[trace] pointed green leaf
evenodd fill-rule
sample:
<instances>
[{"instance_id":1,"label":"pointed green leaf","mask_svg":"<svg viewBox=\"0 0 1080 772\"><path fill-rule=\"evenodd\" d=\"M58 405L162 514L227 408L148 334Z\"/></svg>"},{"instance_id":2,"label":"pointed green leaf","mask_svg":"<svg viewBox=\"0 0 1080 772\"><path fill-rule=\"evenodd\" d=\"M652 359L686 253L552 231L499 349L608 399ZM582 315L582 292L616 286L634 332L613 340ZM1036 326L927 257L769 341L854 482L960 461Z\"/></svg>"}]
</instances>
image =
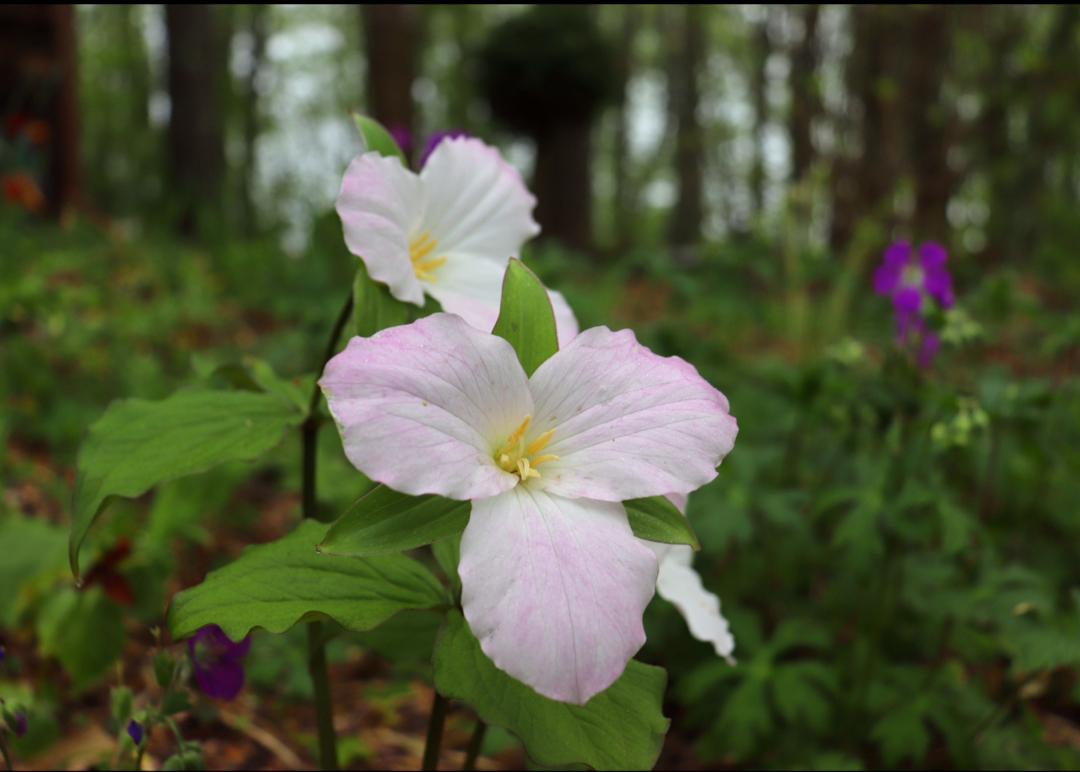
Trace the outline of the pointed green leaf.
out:
<instances>
[{"instance_id":1,"label":"pointed green leaf","mask_svg":"<svg viewBox=\"0 0 1080 772\"><path fill-rule=\"evenodd\" d=\"M276 394L245 391L228 392L191 390L179 392L160 402L133 399L116 401L87 432L78 453L69 553L72 570L78 576L78 552L86 533L113 496L138 497L162 481L204 471L227 460L253 460L279 443L288 427L300 424L304 417L296 405Z\"/></svg>"},{"instance_id":2,"label":"pointed green leaf","mask_svg":"<svg viewBox=\"0 0 1080 772\"><path fill-rule=\"evenodd\" d=\"M516 258L510 260L504 278L500 314L492 332L508 341L513 346L526 373L530 377L540 365L558 351L558 343L554 313L547 292L537 277Z\"/></svg>"},{"instance_id":3,"label":"pointed green leaf","mask_svg":"<svg viewBox=\"0 0 1080 772\"><path fill-rule=\"evenodd\" d=\"M437 640L434 656L434 678L436 687L443 696L468 701L484 723L503 727L521 738L530 759L543 766L552 767L573 763L584 763L596 769L651 769L658 757L669 722L662 714L662 702L666 681L665 670L632 660L623 675L608 689L592 698L585 707L550 700L498 669L482 651L460 612L451 610Z\"/></svg>"},{"instance_id":4,"label":"pointed green leaf","mask_svg":"<svg viewBox=\"0 0 1080 772\"><path fill-rule=\"evenodd\" d=\"M350 113L364 141L365 147L365 152L373 151L388 157L397 157L407 169L408 162L404 154L387 130L379 123L373 119L355 112Z\"/></svg>"},{"instance_id":5,"label":"pointed green leaf","mask_svg":"<svg viewBox=\"0 0 1080 772\"><path fill-rule=\"evenodd\" d=\"M329 555L345 555L360 556L397 552L422 546L460 534L468 523L471 511L471 502L450 500L435 495L409 496L380 485L359 500L334 523L324 541L318 545L319 551Z\"/></svg>"},{"instance_id":6,"label":"pointed green leaf","mask_svg":"<svg viewBox=\"0 0 1080 772\"><path fill-rule=\"evenodd\" d=\"M438 579L418 562L400 553L359 558L317 554L315 546L325 535L329 526L311 520L302 522L295 532L277 541L247 548L240 558L225 567L210 573L202 584L177 594L168 611L168 624L175 640L187 637L206 625L218 624L232 640L240 640L256 627L280 634L299 622L331 617L348 630L361 631L372 629L399 611L407 609L426 609L446 603L445 591Z\"/></svg>"},{"instance_id":7,"label":"pointed green leaf","mask_svg":"<svg viewBox=\"0 0 1080 772\"><path fill-rule=\"evenodd\" d=\"M371 279L367 272L365 264L361 260L357 260L357 269L354 285L354 312L355 334L361 337L370 337L380 330L405 324L409 321L409 311L407 305L392 296L387 286Z\"/></svg>"},{"instance_id":8,"label":"pointed green leaf","mask_svg":"<svg viewBox=\"0 0 1080 772\"><path fill-rule=\"evenodd\" d=\"M696 551L700 551L700 544L688 521L669 500L662 496L647 497L623 502L635 537L651 541L672 544L689 544Z\"/></svg>"}]
</instances>

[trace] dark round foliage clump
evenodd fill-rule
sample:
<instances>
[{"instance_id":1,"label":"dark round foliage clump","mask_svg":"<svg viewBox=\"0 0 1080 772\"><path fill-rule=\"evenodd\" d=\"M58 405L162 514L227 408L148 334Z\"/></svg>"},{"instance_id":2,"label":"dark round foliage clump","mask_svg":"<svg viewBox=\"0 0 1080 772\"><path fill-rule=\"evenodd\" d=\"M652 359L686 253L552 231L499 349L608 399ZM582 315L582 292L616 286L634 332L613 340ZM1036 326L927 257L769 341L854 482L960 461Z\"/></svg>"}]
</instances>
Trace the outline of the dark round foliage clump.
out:
<instances>
[{"instance_id":1,"label":"dark round foliage clump","mask_svg":"<svg viewBox=\"0 0 1080 772\"><path fill-rule=\"evenodd\" d=\"M480 90L489 103L495 117L512 130L535 136L557 123L588 121L598 109L617 95L617 81L612 47L604 37L587 7L570 5L537 5L493 29L480 54Z\"/></svg>"}]
</instances>

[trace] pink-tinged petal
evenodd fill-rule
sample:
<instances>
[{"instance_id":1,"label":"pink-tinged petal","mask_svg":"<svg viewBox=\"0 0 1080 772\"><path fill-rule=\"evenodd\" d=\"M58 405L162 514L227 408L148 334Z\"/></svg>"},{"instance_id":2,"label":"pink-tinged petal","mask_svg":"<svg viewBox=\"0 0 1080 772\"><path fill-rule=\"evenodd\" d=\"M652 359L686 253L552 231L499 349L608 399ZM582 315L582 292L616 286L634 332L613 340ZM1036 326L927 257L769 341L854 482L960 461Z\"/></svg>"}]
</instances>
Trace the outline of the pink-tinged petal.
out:
<instances>
[{"instance_id":1,"label":"pink-tinged petal","mask_svg":"<svg viewBox=\"0 0 1080 772\"><path fill-rule=\"evenodd\" d=\"M558 344L560 349L564 348L581 330L573 311L562 294L558 291L548 290L549 295L556 321Z\"/></svg>"},{"instance_id":2,"label":"pink-tinged petal","mask_svg":"<svg viewBox=\"0 0 1080 772\"><path fill-rule=\"evenodd\" d=\"M542 479L532 481L554 495L616 501L675 492L687 493L716 478L716 467L732 448L738 430L726 398L699 375L694 367L677 357L661 358L639 344L630 330L613 332L603 326L582 332L538 369L529 381L537 408L527 441L553 428L555 432L543 453L560 457L538 468Z\"/></svg>"},{"instance_id":3,"label":"pink-tinged petal","mask_svg":"<svg viewBox=\"0 0 1080 772\"><path fill-rule=\"evenodd\" d=\"M372 479L409 495L437 494L460 501L496 495L513 487L519 478L496 467L493 455L534 409L525 375L510 344L501 338L480 333L453 314L435 314L409 325L386 329L367 339L353 337L345 351L330 360L320 382L342 437L346 455L354 465Z\"/></svg>"},{"instance_id":4,"label":"pink-tinged petal","mask_svg":"<svg viewBox=\"0 0 1080 772\"><path fill-rule=\"evenodd\" d=\"M462 605L465 616L484 651L499 668L551 699L583 705L594 695L610 686L623 672L629 660L646 640L641 617L653 594L657 575L657 557L633 536L622 503L562 499L524 484L500 496L473 502L470 521L462 537L459 571L462 581Z\"/></svg>"},{"instance_id":5,"label":"pink-tinged petal","mask_svg":"<svg viewBox=\"0 0 1080 772\"><path fill-rule=\"evenodd\" d=\"M730 655L734 648L734 640L730 632L727 620L722 616L718 597L704 588L700 576L691 566L693 558L693 549L687 545L670 545L642 541L658 556L659 568L656 589L659 595L676 606L686 621L692 635L697 639L712 644L717 655L733 662Z\"/></svg>"},{"instance_id":6,"label":"pink-tinged petal","mask_svg":"<svg viewBox=\"0 0 1080 772\"><path fill-rule=\"evenodd\" d=\"M363 259L369 274L374 280L388 285L393 296L401 301L424 305L423 289L415 273L410 257L410 231L420 219L425 207L426 195L422 184L416 175L403 167L399 159L370 152L353 160L345 174L336 208L342 220L346 245L351 252Z\"/></svg>"},{"instance_id":7,"label":"pink-tinged petal","mask_svg":"<svg viewBox=\"0 0 1080 772\"><path fill-rule=\"evenodd\" d=\"M688 504L688 494L676 493L669 493L664 495L685 517Z\"/></svg>"},{"instance_id":8,"label":"pink-tinged petal","mask_svg":"<svg viewBox=\"0 0 1080 772\"><path fill-rule=\"evenodd\" d=\"M452 138L441 141L426 162L420 174L428 193L427 207L420 230L429 233L437 243L431 257L448 257L448 264L461 255L485 258L495 262L504 269L510 258L519 254L521 245L540 231L531 214L536 202L515 169L500 156L498 150L474 138ZM441 278L443 269L436 274Z\"/></svg>"}]
</instances>

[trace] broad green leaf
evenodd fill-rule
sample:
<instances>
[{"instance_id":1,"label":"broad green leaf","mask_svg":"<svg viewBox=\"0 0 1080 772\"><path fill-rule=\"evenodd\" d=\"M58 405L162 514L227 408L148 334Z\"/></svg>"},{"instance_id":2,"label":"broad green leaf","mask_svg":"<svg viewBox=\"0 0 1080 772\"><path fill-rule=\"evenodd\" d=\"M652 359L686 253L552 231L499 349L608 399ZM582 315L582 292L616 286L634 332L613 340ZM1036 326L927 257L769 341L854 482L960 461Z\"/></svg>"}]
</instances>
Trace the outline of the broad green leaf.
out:
<instances>
[{"instance_id":1,"label":"broad green leaf","mask_svg":"<svg viewBox=\"0 0 1080 772\"><path fill-rule=\"evenodd\" d=\"M81 691L107 675L122 652L126 636L123 611L120 606L107 598L99 586L93 586L81 591L66 586L51 596L42 608L36 623L41 654L56 656L71 676L75 691Z\"/></svg>"},{"instance_id":2,"label":"broad green leaf","mask_svg":"<svg viewBox=\"0 0 1080 772\"><path fill-rule=\"evenodd\" d=\"M113 496L138 497L162 481L204 471L227 460L253 460L282 441L286 428L301 423L304 417L294 404L274 393L194 391L181 391L160 402L132 399L114 402L86 434L78 454L69 554L72 571L78 576L78 552L86 533Z\"/></svg>"},{"instance_id":3,"label":"broad green leaf","mask_svg":"<svg viewBox=\"0 0 1080 772\"><path fill-rule=\"evenodd\" d=\"M670 721L661 714L666 675L662 669L631 661L623 675L608 689L593 697L585 707L562 703L538 695L535 691L498 669L482 651L460 612L452 609L437 640L434 656L434 678L436 687L445 697L464 700L470 703L484 723L502 727L516 734L522 741L530 758L538 764L550 767L582 762L596 769L651 769L659 754Z\"/></svg>"},{"instance_id":4,"label":"broad green leaf","mask_svg":"<svg viewBox=\"0 0 1080 772\"><path fill-rule=\"evenodd\" d=\"M371 279L362 260L357 260L357 270L354 283L354 312L355 334L361 337L369 337L384 329L405 324L409 321L409 311L407 305L392 296L387 286Z\"/></svg>"},{"instance_id":5,"label":"broad green leaf","mask_svg":"<svg viewBox=\"0 0 1080 772\"><path fill-rule=\"evenodd\" d=\"M364 141L365 152L373 151L388 157L397 157L407 169L408 162L403 153L387 130L379 123L373 119L352 111L350 113Z\"/></svg>"},{"instance_id":6,"label":"broad green leaf","mask_svg":"<svg viewBox=\"0 0 1080 772\"><path fill-rule=\"evenodd\" d=\"M880 742L882 758L886 767L895 768L902 760L911 759L918 765L925 757L930 745L931 737L924 723L921 703L916 701L900 707L888 713L877 722L871 731L870 738Z\"/></svg>"},{"instance_id":7,"label":"broad green leaf","mask_svg":"<svg viewBox=\"0 0 1080 772\"><path fill-rule=\"evenodd\" d=\"M504 278L500 314L492 332L508 341L513 346L526 373L530 377L540 365L558 351L555 317L547 292L537 277L517 259L510 259Z\"/></svg>"},{"instance_id":8,"label":"broad green leaf","mask_svg":"<svg viewBox=\"0 0 1080 772\"><path fill-rule=\"evenodd\" d=\"M0 544L5 545L0 551L0 628L15 628L25 595L34 596L29 585L40 575L48 576L64 570L66 534L63 528L40 519L28 519L16 516L0 521Z\"/></svg>"},{"instance_id":9,"label":"broad green leaf","mask_svg":"<svg viewBox=\"0 0 1080 772\"><path fill-rule=\"evenodd\" d=\"M697 538L687 520L669 500L661 495L622 502L626 509L630 524L635 536L650 541L672 544L688 544L698 552L701 548Z\"/></svg>"},{"instance_id":10,"label":"broad green leaf","mask_svg":"<svg viewBox=\"0 0 1080 772\"><path fill-rule=\"evenodd\" d=\"M324 541L318 545L319 551L329 555L347 555L360 556L397 552L422 546L461 534L469 522L472 502L452 500L433 495L415 497L400 493L380 485L360 499L333 524Z\"/></svg>"},{"instance_id":11,"label":"broad green leaf","mask_svg":"<svg viewBox=\"0 0 1080 772\"><path fill-rule=\"evenodd\" d=\"M256 627L280 634L300 622L330 617L349 630L362 631L372 629L400 610L429 608L446 603L445 590L433 574L418 562L402 554L380 555L363 558L317 554L315 546L325 536L328 525L306 520L293 533L277 541L247 548L238 560L208 575L202 584L177 594L168 611L168 623L175 639L185 638L206 625L218 624L232 640L240 640Z\"/></svg>"}]
</instances>

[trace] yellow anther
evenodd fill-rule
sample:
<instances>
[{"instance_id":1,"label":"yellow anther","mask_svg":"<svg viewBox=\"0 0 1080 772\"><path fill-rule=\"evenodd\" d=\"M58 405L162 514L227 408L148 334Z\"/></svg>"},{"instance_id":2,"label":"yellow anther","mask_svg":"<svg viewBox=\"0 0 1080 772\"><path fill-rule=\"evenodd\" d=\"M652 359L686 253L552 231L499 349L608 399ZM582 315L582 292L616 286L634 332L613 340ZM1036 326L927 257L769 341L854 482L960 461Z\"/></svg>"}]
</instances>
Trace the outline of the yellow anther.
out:
<instances>
[{"instance_id":1,"label":"yellow anther","mask_svg":"<svg viewBox=\"0 0 1080 772\"><path fill-rule=\"evenodd\" d=\"M438 279L431 273L447 261L447 257L428 257L436 247L438 243L435 239L431 238L430 233L425 232L421 237L411 243L410 248L410 256L416 275L419 279L434 282Z\"/></svg>"},{"instance_id":2,"label":"yellow anther","mask_svg":"<svg viewBox=\"0 0 1080 772\"><path fill-rule=\"evenodd\" d=\"M534 468L544 462L559 459L554 455L545 455L530 461L530 458L547 445L554 433L554 429L548 431L526 446L524 437L531 422L531 416L526 416L520 427L512 433L505 444L495 455L499 467L505 471L515 474L523 481L533 478L541 478L540 473Z\"/></svg>"}]
</instances>

